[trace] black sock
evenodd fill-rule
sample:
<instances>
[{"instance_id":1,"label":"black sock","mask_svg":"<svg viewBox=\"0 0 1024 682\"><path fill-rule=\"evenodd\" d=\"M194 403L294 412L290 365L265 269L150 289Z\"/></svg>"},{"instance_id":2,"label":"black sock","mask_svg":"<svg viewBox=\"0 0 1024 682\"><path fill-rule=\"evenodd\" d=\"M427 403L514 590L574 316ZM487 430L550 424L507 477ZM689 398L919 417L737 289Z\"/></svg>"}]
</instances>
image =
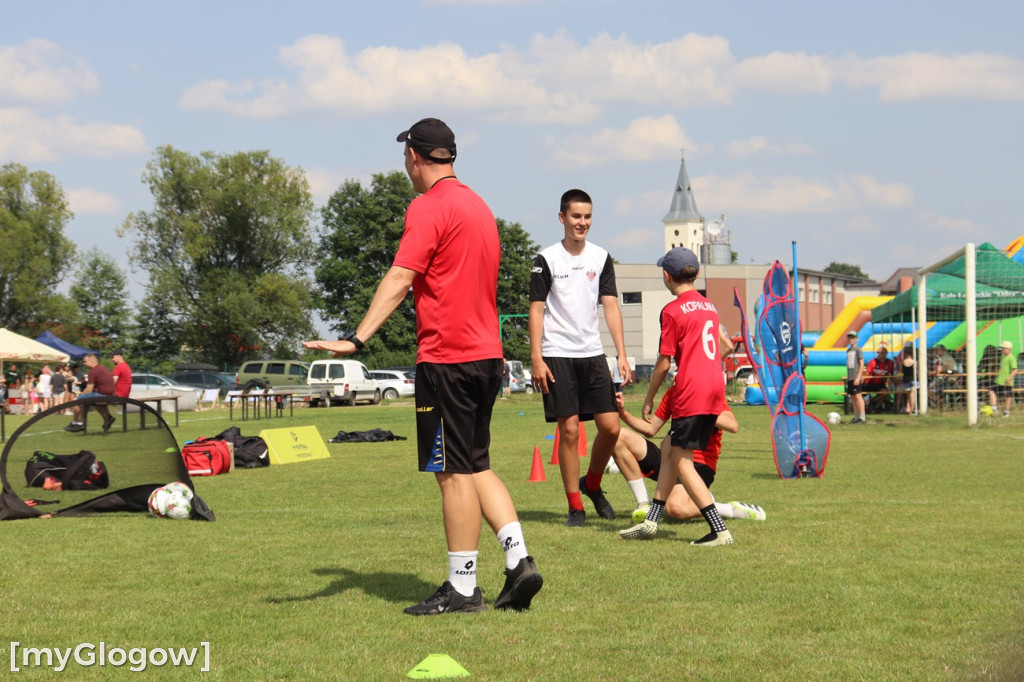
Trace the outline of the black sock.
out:
<instances>
[{"instance_id":1,"label":"black sock","mask_svg":"<svg viewBox=\"0 0 1024 682\"><path fill-rule=\"evenodd\" d=\"M725 523L721 515L716 506L713 504L699 510L705 519L710 527L712 532L716 533L727 530Z\"/></svg>"},{"instance_id":2,"label":"black sock","mask_svg":"<svg viewBox=\"0 0 1024 682\"><path fill-rule=\"evenodd\" d=\"M654 499L651 504L650 510L649 510L645 520L650 520L655 523L659 523L664 513L665 502L660 500Z\"/></svg>"}]
</instances>

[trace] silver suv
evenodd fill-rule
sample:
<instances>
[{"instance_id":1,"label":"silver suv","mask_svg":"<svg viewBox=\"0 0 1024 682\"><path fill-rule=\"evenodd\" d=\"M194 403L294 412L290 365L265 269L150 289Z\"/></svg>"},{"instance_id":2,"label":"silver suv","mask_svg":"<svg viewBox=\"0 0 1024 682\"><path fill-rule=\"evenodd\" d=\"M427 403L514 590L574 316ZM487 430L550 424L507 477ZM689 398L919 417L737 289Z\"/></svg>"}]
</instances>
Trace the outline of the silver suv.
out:
<instances>
[{"instance_id":1,"label":"silver suv","mask_svg":"<svg viewBox=\"0 0 1024 682\"><path fill-rule=\"evenodd\" d=\"M237 374L237 384L246 392L256 389L264 389L270 387L295 386L306 384L310 364L295 360L261 360L247 362L242 365Z\"/></svg>"}]
</instances>

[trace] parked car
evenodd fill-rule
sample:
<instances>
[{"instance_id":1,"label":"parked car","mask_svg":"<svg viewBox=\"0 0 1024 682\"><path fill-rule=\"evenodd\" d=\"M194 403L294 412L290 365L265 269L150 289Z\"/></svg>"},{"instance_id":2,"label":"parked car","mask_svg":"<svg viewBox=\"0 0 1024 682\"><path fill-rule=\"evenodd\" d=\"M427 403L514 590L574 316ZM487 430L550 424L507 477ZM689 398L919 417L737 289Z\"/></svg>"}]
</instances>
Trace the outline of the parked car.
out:
<instances>
[{"instance_id":1,"label":"parked car","mask_svg":"<svg viewBox=\"0 0 1024 682\"><path fill-rule=\"evenodd\" d=\"M168 377L159 374L143 373L135 373L132 377L132 389L186 388L190 388Z\"/></svg>"},{"instance_id":2,"label":"parked car","mask_svg":"<svg viewBox=\"0 0 1024 682\"><path fill-rule=\"evenodd\" d=\"M329 402L334 403L339 402L353 407L357 401L368 401L373 404L378 404L383 396L381 390L371 376L369 370L360 361L348 359L330 359L328 360L316 360L309 366L308 386L315 394L310 400L310 405L315 406L326 397Z\"/></svg>"},{"instance_id":3,"label":"parked car","mask_svg":"<svg viewBox=\"0 0 1024 682\"><path fill-rule=\"evenodd\" d=\"M236 383L245 391L250 391L254 389L265 389L269 387L306 385L310 364L295 360L260 360L243 363L236 377Z\"/></svg>"},{"instance_id":4,"label":"parked car","mask_svg":"<svg viewBox=\"0 0 1024 682\"><path fill-rule=\"evenodd\" d=\"M238 390L242 387L237 383L235 376L228 373L208 371L191 371L172 374L170 379L191 387L201 389L217 388L222 399L230 390Z\"/></svg>"},{"instance_id":5,"label":"parked car","mask_svg":"<svg viewBox=\"0 0 1024 682\"><path fill-rule=\"evenodd\" d=\"M381 391L382 398L391 400L401 397L410 397L415 395L415 380L407 372L395 370L379 370L370 372L371 376L377 384Z\"/></svg>"}]
</instances>

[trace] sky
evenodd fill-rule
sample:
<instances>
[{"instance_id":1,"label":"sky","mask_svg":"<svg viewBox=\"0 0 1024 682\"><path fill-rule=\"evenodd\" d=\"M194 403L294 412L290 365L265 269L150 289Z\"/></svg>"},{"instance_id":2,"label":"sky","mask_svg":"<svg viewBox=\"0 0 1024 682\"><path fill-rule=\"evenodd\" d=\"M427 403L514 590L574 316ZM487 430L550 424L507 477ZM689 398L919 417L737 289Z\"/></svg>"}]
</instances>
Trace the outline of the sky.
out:
<instances>
[{"instance_id":1,"label":"sky","mask_svg":"<svg viewBox=\"0 0 1024 682\"><path fill-rule=\"evenodd\" d=\"M129 212L153 209L153 198L140 179L157 146L168 144L191 153L263 150L306 172L318 208L348 178L368 184L372 174L403 170L402 147L394 137L422 117L443 118L457 134L457 172L504 220L520 223L542 247L561 239L557 201L564 190L579 186L595 199L591 239L624 263L653 263L664 251L664 225L683 153L698 209L710 221L724 214L739 263L791 262L791 242L797 241L801 269L822 269L834 261L859 265L872 278L884 280L898 268L933 264L971 241L1005 247L1024 232L1024 40L1024 4L1018 1L698 2L687 0L432 0L364 3L302 0L226 2L183 0L173 2L67 1L5 2L0 31L0 160L52 173L67 193L74 216L65 233L84 251L96 247L114 257L129 275L132 297L140 299L146 275L130 270L128 238L116 234Z\"/></svg>"}]
</instances>

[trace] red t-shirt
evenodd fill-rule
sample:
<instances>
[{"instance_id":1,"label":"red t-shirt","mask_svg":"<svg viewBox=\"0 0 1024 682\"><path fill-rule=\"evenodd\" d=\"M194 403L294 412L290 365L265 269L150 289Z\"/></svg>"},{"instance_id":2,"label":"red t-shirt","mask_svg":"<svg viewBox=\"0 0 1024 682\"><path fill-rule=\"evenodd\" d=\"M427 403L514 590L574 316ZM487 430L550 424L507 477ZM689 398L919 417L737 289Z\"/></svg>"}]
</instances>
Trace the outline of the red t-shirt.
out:
<instances>
[{"instance_id":1,"label":"red t-shirt","mask_svg":"<svg viewBox=\"0 0 1024 682\"><path fill-rule=\"evenodd\" d=\"M123 361L114 367L113 374L116 380L115 389L115 395L119 397L129 397L132 384L132 372L129 365Z\"/></svg>"},{"instance_id":2,"label":"red t-shirt","mask_svg":"<svg viewBox=\"0 0 1024 682\"><path fill-rule=\"evenodd\" d=\"M886 382L885 377L890 376L895 374L895 365L894 361L888 358L881 360L876 357L869 362L865 370L865 385L872 386L884 386Z\"/></svg>"},{"instance_id":3,"label":"red t-shirt","mask_svg":"<svg viewBox=\"0 0 1024 682\"><path fill-rule=\"evenodd\" d=\"M658 354L674 357L678 369L674 384L677 389L672 402L672 414L673 418L705 414L720 414L725 392L718 347L719 333L719 319L714 305L696 290L683 291L675 300L665 306L661 313L661 334Z\"/></svg>"},{"instance_id":4,"label":"red t-shirt","mask_svg":"<svg viewBox=\"0 0 1024 682\"><path fill-rule=\"evenodd\" d=\"M467 186L455 179L438 181L432 188L412 201L405 215L405 227L394 265L416 271L413 288L417 324L418 362L454 364L502 357L496 300L497 280L500 261L500 243L495 219L486 203Z\"/></svg>"},{"instance_id":5,"label":"red t-shirt","mask_svg":"<svg viewBox=\"0 0 1024 682\"><path fill-rule=\"evenodd\" d=\"M105 395L115 395L115 386L112 373L103 365L98 364L89 369L86 382L93 385L93 392Z\"/></svg>"},{"instance_id":6,"label":"red t-shirt","mask_svg":"<svg viewBox=\"0 0 1024 682\"><path fill-rule=\"evenodd\" d=\"M717 462L721 453L722 437L722 429L714 428L705 450L693 450L693 459L694 463L703 463L717 473ZM671 404L674 398L676 390L675 386L671 386L664 394L655 412L655 416L665 422L671 423ZM723 393L722 407L719 413L731 412Z\"/></svg>"}]
</instances>

